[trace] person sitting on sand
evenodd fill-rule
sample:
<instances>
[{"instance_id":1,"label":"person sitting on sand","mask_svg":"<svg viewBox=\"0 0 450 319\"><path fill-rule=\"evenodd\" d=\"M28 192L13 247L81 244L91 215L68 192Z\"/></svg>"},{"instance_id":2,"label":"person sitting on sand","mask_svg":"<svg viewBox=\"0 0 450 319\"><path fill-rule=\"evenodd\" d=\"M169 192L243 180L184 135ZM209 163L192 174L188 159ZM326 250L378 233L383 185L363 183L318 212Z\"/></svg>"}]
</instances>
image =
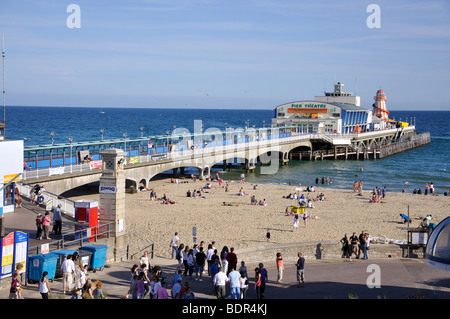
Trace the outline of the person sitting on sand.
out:
<instances>
[{"instance_id":1,"label":"person sitting on sand","mask_svg":"<svg viewBox=\"0 0 450 319\"><path fill-rule=\"evenodd\" d=\"M402 223L409 223L407 222L411 223L411 219L405 214L400 213L399 215L400 215L402 219Z\"/></svg>"},{"instance_id":2,"label":"person sitting on sand","mask_svg":"<svg viewBox=\"0 0 450 319\"><path fill-rule=\"evenodd\" d=\"M291 211L289 206L287 206L285 212L285 216L290 216L291 215Z\"/></svg>"},{"instance_id":3,"label":"person sitting on sand","mask_svg":"<svg viewBox=\"0 0 450 319\"><path fill-rule=\"evenodd\" d=\"M251 205L256 205L256 201L257 203L255 196L256 195L252 195L251 198Z\"/></svg>"}]
</instances>

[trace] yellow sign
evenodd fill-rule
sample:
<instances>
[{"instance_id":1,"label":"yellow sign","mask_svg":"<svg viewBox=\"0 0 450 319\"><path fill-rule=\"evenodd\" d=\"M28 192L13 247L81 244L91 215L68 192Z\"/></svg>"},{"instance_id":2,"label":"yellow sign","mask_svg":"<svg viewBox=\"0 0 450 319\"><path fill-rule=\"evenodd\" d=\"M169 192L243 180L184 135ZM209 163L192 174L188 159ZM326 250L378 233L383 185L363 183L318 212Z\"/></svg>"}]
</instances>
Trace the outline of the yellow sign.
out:
<instances>
[{"instance_id":1,"label":"yellow sign","mask_svg":"<svg viewBox=\"0 0 450 319\"><path fill-rule=\"evenodd\" d=\"M14 182L16 182L20 181L20 175L18 174L12 174L8 175L4 175L3 178L3 183L7 183L13 180L14 178Z\"/></svg>"}]
</instances>

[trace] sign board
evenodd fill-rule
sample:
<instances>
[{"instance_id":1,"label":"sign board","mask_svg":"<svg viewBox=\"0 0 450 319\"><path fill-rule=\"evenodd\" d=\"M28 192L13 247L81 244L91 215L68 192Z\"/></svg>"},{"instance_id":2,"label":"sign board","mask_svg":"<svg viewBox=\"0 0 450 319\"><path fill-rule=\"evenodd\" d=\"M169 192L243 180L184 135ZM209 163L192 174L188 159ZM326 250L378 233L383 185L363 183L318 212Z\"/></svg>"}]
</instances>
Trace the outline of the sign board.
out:
<instances>
[{"instance_id":1,"label":"sign board","mask_svg":"<svg viewBox=\"0 0 450 319\"><path fill-rule=\"evenodd\" d=\"M102 193L111 193L109 194L117 193L117 188L113 186L99 186L99 192Z\"/></svg>"},{"instance_id":2,"label":"sign board","mask_svg":"<svg viewBox=\"0 0 450 319\"><path fill-rule=\"evenodd\" d=\"M427 243L428 238L428 234L425 232L415 232L411 234L413 235L412 236L411 243L417 245L426 245Z\"/></svg>"},{"instance_id":3,"label":"sign board","mask_svg":"<svg viewBox=\"0 0 450 319\"><path fill-rule=\"evenodd\" d=\"M102 168L102 160L99 160L95 161L91 161L90 163L90 167L91 169L95 169Z\"/></svg>"},{"instance_id":4,"label":"sign board","mask_svg":"<svg viewBox=\"0 0 450 319\"><path fill-rule=\"evenodd\" d=\"M46 254L50 252L49 248L49 244L47 242L46 244L42 244L41 247L41 252L42 254Z\"/></svg>"},{"instance_id":5,"label":"sign board","mask_svg":"<svg viewBox=\"0 0 450 319\"><path fill-rule=\"evenodd\" d=\"M20 273L28 271L27 270L27 265L28 249L29 235L30 234L19 231L14 232L15 236L14 261L15 269L19 263L23 265L23 267Z\"/></svg>"},{"instance_id":6,"label":"sign board","mask_svg":"<svg viewBox=\"0 0 450 319\"><path fill-rule=\"evenodd\" d=\"M64 168L63 166L61 167L50 167L49 170L49 174L50 176L55 175L59 175L64 174Z\"/></svg>"},{"instance_id":7,"label":"sign board","mask_svg":"<svg viewBox=\"0 0 450 319\"><path fill-rule=\"evenodd\" d=\"M8 175L4 175L3 178L3 183L5 183L5 184L14 180L14 182L16 182L20 181L20 174L18 177L18 174L10 174Z\"/></svg>"},{"instance_id":8,"label":"sign board","mask_svg":"<svg viewBox=\"0 0 450 319\"><path fill-rule=\"evenodd\" d=\"M23 268L21 269L20 274L21 274L27 271L28 244L29 234L20 231L16 231L9 234L1 240L1 249L0 253L1 261L1 279L11 277L18 264L22 264Z\"/></svg>"},{"instance_id":9,"label":"sign board","mask_svg":"<svg viewBox=\"0 0 450 319\"><path fill-rule=\"evenodd\" d=\"M14 233L11 233L5 237L1 240L1 269L0 278L2 278L9 277L13 271L14 253Z\"/></svg>"},{"instance_id":10,"label":"sign board","mask_svg":"<svg viewBox=\"0 0 450 319\"><path fill-rule=\"evenodd\" d=\"M74 202L74 207L77 208L93 208L98 207L98 201L94 200L79 200Z\"/></svg>"},{"instance_id":11,"label":"sign board","mask_svg":"<svg viewBox=\"0 0 450 319\"><path fill-rule=\"evenodd\" d=\"M119 219L118 222L118 232L120 233L124 231L124 221L123 219Z\"/></svg>"}]
</instances>

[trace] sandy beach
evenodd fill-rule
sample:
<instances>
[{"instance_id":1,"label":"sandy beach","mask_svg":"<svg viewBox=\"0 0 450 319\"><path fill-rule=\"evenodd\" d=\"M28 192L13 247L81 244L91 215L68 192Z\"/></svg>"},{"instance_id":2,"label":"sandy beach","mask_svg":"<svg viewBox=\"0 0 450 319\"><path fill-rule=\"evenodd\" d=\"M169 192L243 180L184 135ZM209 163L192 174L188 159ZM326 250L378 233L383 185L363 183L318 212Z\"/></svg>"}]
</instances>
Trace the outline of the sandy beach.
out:
<instances>
[{"instance_id":1,"label":"sandy beach","mask_svg":"<svg viewBox=\"0 0 450 319\"><path fill-rule=\"evenodd\" d=\"M369 203L373 190L363 190L362 196L355 194L351 184L348 190L338 190L318 187L315 193L309 193L314 200L321 192L325 195L325 201L313 201L314 208L309 208L305 210L317 219L308 218L306 226L301 218L298 229L294 231L293 216L286 216L286 207L297 205L298 201L282 197L295 192L298 186L258 184L254 190L254 184L246 183L241 185L240 181L228 181L231 191L225 192L226 180L220 187L217 181L211 181L212 189L205 189L200 198L186 197L187 191L203 189L207 182L188 178L178 180L182 183L171 183L170 179L151 181L150 188L155 190L158 197L165 195L176 204L162 204L161 200L150 200L150 191L141 191L135 194L126 194L126 231L132 243L154 243L156 256L169 257L171 252L169 242L174 233L178 232L182 244L193 246L192 227L197 226L197 242L203 240L206 244L214 240L219 250L225 245L239 249L276 243L309 242L341 239L346 234L351 235L353 231L358 234L363 230L369 233L371 237L385 236L395 240L407 240L407 226L401 222L400 213L407 213L408 207L412 220L411 227L417 227L420 222L416 217L432 214L432 222L437 223L449 215L450 197L396 193L387 192L386 198L381 203ZM251 205L251 195L255 195L258 202L265 199L268 206ZM84 199L99 199L97 194L92 195L72 197L73 200ZM266 239L266 233L269 228L271 233L270 243ZM238 196L241 186L248 195ZM307 196L308 192L304 190L299 193ZM223 206L223 202L230 204L234 206Z\"/></svg>"}]
</instances>

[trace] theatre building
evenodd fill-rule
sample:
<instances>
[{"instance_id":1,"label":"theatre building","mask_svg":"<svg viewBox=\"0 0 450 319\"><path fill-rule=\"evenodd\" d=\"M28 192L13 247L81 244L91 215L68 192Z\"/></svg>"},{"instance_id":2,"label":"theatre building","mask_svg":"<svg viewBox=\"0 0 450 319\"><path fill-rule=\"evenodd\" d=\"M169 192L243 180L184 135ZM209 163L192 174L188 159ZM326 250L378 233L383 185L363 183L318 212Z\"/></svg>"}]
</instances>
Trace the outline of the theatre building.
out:
<instances>
[{"instance_id":1,"label":"theatre building","mask_svg":"<svg viewBox=\"0 0 450 319\"><path fill-rule=\"evenodd\" d=\"M335 85L335 92L325 92L325 96L316 96L313 101L295 101L277 106L274 110L274 116L272 120L272 126L296 126L298 132L307 133L338 134L344 134L362 132L372 130L373 119L372 118L372 111L359 106L360 102L359 96L353 96L352 93L347 93L343 91L343 84L339 82Z\"/></svg>"}]
</instances>

